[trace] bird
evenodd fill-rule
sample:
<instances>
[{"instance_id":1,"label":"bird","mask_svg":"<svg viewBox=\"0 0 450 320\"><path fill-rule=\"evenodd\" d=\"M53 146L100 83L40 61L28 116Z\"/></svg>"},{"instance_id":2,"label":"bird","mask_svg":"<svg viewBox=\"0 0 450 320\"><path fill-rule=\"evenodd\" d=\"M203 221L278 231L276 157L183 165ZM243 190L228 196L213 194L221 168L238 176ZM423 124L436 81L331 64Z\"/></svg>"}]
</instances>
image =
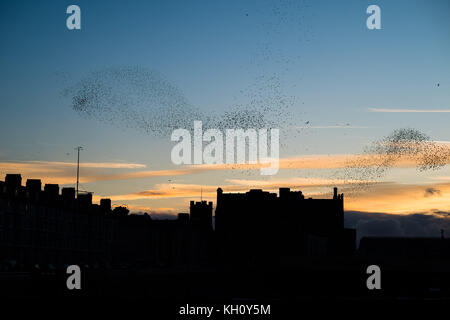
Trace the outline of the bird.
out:
<instances>
[{"instance_id":1,"label":"bird","mask_svg":"<svg viewBox=\"0 0 450 320\"><path fill-rule=\"evenodd\" d=\"M440 83L437 83L437 87L441 86L440 85Z\"/></svg>"}]
</instances>

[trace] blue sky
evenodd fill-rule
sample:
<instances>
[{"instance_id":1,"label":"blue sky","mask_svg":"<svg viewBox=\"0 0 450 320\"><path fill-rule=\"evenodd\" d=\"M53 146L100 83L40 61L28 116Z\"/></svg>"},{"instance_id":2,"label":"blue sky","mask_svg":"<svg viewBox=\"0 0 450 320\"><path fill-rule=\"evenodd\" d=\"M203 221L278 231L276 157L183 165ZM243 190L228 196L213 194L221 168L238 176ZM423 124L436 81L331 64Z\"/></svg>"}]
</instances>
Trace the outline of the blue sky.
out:
<instances>
[{"instance_id":1,"label":"blue sky","mask_svg":"<svg viewBox=\"0 0 450 320\"><path fill-rule=\"evenodd\" d=\"M436 140L450 140L449 113L371 113L368 108L391 109L450 109L450 2L446 0L422 1L272 1L210 1L1 1L0 8L0 114L3 123L0 129L0 160L5 162L20 161L74 161L73 146L82 145L87 149L82 153L83 161L139 163L153 169L170 169L170 139L156 138L132 129L117 128L109 124L81 117L70 108L70 101L61 96L61 89L74 83L89 72L109 67L138 66L157 70L182 91L189 102L203 110L223 111L233 106L247 103L253 94L266 95L258 89L262 77L276 76L284 95L295 98L292 109L300 127L308 120L311 128L287 139L281 157L314 154L358 153L367 143L401 127L413 127L426 133ZM149 188L161 180L144 179L138 181L98 182L88 183L86 188L105 195L133 192ZM66 28L66 7L75 3L81 7L82 30L71 31ZM366 29L366 7L374 3L381 8L382 30ZM210 175L186 176L185 183L203 183L212 179ZM212 180L217 186L226 180L227 176L223 175ZM323 128L348 124L348 128Z\"/></svg>"}]
</instances>

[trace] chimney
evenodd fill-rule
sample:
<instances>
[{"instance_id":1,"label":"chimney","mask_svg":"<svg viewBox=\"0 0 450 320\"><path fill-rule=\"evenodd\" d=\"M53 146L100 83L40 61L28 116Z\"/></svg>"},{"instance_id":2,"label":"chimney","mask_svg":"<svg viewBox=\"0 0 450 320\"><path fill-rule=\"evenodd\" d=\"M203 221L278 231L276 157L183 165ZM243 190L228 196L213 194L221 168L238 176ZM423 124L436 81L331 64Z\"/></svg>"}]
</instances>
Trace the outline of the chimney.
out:
<instances>
[{"instance_id":1,"label":"chimney","mask_svg":"<svg viewBox=\"0 0 450 320\"><path fill-rule=\"evenodd\" d=\"M26 184L27 197L30 199L32 199L34 201L38 201L40 196L42 184L40 179L27 179Z\"/></svg>"},{"instance_id":2,"label":"chimney","mask_svg":"<svg viewBox=\"0 0 450 320\"><path fill-rule=\"evenodd\" d=\"M290 188L279 188L279 197L282 198L286 198L284 197L289 196L290 192Z\"/></svg>"},{"instance_id":3,"label":"chimney","mask_svg":"<svg viewBox=\"0 0 450 320\"><path fill-rule=\"evenodd\" d=\"M27 179L26 183L26 187L27 191L31 194L37 193L41 191L41 180L39 179Z\"/></svg>"},{"instance_id":4,"label":"chimney","mask_svg":"<svg viewBox=\"0 0 450 320\"><path fill-rule=\"evenodd\" d=\"M219 187L217 190L217 195L216 206L218 206L220 202L221 197L222 199L223 192L222 188Z\"/></svg>"},{"instance_id":5,"label":"chimney","mask_svg":"<svg viewBox=\"0 0 450 320\"><path fill-rule=\"evenodd\" d=\"M110 212L111 210L111 199L107 198L104 198L100 200L100 208L105 212Z\"/></svg>"},{"instance_id":6,"label":"chimney","mask_svg":"<svg viewBox=\"0 0 450 320\"><path fill-rule=\"evenodd\" d=\"M47 197L52 198L56 198L59 194L59 185L57 184L45 184L44 189L45 194L46 192Z\"/></svg>"},{"instance_id":7,"label":"chimney","mask_svg":"<svg viewBox=\"0 0 450 320\"><path fill-rule=\"evenodd\" d=\"M338 193L337 195L338 189L337 187L334 187L334 192L333 199L336 200L338 199Z\"/></svg>"},{"instance_id":8,"label":"chimney","mask_svg":"<svg viewBox=\"0 0 450 320\"><path fill-rule=\"evenodd\" d=\"M5 183L8 189L10 190L14 190L20 187L21 185L22 179L20 174L6 174L5 181Z\"/></svg>"},{"instance_id":9,"label":"chimney","mask_svg":"<svg viewBox=\"0 0 450 320\"><path fill-rule=\"evenodd\" d=\"M62 188L62 198L65 203L70 203L74 201L75 197L75 188L71 187L64 187L66 188Z\"/></svg>"}]
</instances>

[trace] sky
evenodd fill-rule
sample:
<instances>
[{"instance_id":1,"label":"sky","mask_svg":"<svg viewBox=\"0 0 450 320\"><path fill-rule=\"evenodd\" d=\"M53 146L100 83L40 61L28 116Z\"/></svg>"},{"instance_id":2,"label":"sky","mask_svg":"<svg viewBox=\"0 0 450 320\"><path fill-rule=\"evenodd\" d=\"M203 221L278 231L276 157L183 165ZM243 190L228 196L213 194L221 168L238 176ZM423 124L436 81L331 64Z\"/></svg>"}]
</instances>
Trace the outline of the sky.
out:
<instances>
[{"instance_id":1,"label":"sky","mask_svg":"<svg viewBox=\"0 0 450 320\"><path fill-rule=\"evenodd\" d=\"M76 146L84 146L81 155L81 189L94 192L94 200L109 196L115 205L127 205L132 211L171 214L187 211L189 201L203 199L214 201L216 188L221 187L227 192L244 192L253 187L276 191L281 186L291 187L313 197L329 197L333 186L349 191L345 199L346 210L392 214L438 213L450 211L450 171L447 164L436 170L419 170L409 161L394 164L382 177L371 178L366 188L351 188L359 181L341 177L347 162L363 152L364 148L400 128L413 128L429 136L432 141L447 147L450 137L450 4L449 0L341 1L297 1L293 0L223 1L19 1L0 2L0 119L0 176L10 173L22 173L23 178L41 178L44 183L58 183L62 186L74 186L76 174ZM197 108L204 114L222 115L231 110L260 107L259 103L270 105L280 129L280 171L274 176L261 176L258 169L200 165L173 165L170 156L173 143L168 136L143 131L126 117L137 109L130 102L148 98L136 82L137 98L124 90L101 117L73 109L73 90L94 74L104 75L105 70L122 70L135 67L161 76L189 106ZM75 3L81 8L81 30L68 30L66 7ZM366 8L373 3L381 8L381 30L368 30ZM140 108L147 108L145 99Z\"/></svg>"}]
</instances>

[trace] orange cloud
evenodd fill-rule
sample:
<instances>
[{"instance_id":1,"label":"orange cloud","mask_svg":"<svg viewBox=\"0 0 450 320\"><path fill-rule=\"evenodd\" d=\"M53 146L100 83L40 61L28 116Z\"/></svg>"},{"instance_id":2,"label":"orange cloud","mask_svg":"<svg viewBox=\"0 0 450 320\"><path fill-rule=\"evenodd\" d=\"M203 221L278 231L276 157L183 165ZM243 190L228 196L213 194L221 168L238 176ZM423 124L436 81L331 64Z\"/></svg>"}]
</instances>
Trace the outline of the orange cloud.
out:
<instances>
[{"instance_id":1,"label":"orange cloud","mask_svg":"<svg viewBox=\"0 0 450 320\"><path fill-rule=\"evenodd\" d=\"M0 162L0 167L3 174L14 173L21 173L23 178L24 179L33 178L42 179L46 183L71 184L75 183L76 166L76 162L44 161L17 161L13 162ZM107 169L141 169L147 166L143 164L108 162L86 162L84 163L80 163L80 167L82 170L81 182L86 182L95 181L98 176Z\"/></svg>"},{"instance_id":2,"label":"orange cloud","mask_svg":"<svg viewBox=\"0 0 450 320\"><path fill-rule=\"evenodd\" d=\"M289 187L297 189L306 189L314 187L321 187L329 189L335 186L341 186L360 183L363 181L347 181L336 179L314 178L289 178L283 179L266 181L260 180L230 179L226 180L229 184L220 187L226 192L246 192L252 188L264 189L270 191L277 191L281 187ZM155 188L133 193L120 195L113 195L108 197L113 201L122 201L127 200L129 201L145 199L159 199L182 198L197 198L201 192L205 199L215 199L218 186L211 186L195 184L180 184L173 183L171 184L156 184Z\"/></svg>"},{"instance_id":3,"label":"orange cloud","mask_svg":"<svg viewBox=\"0 0 450 320\"><path fill-rule=\"evenodd\" d=\"M234 170L259 170L263 167L267 167L267 163L249 164L215 164L211 165L207 164L183 166L175 169L157 170L151 170L115 173L105 172L106 169L124 170L125 169L140 169L146 166L142 164L128 163L82 163L80 165L83 170L80 178L81 183L101 181L129 180L168 176L176 176L196 174L204 172ZM280 159L279 166L281 170L287 170L300 169L304 170L313 169L335 169L348 168L354 166L378 166L380 160L379 155L337 155L308 155L284 158ZM40 178L47 183L69 184L74 183L75 171L76 163L70 162L56 162L33 161L29 162L0 162L0 167L3 173L22 173L24 178ZM395 160L392 166L402 168L416 167L417 163L410 157L405 156ZM446 163L450 163L450 158L442 160Z\"/></svg>"},{"instance_id":4,"label":"orange cloud","mask_svg":"<svg viewBox=\"0 0 450 320\"><path fill-rule=\"evenodd\" d=\"M374 212L380 212L404 214L422 212L432 212L436 210L443 211L450 211L450 183L415 185L395 183L380 183L369 188L354 196L346 198L345 209L350 210Z\"/></svg>"},{"instance_id":5,"label":"orange cloud","mask_svg":"<svg viewBox=\"0 0 450 320\"><path fill-rule=\"evenodd\" d=\"M208 186L193 184L157 184L154 189L150 189L138 192L130 193L131 194L116 195L108 196L113 201L120 201L129 200L129 201L145 199L159 199L182 198L197 198L202 192L204 199L211 199L215 198L217 186ZM245 187L239 187L229 186L224 188L231 191L244 191Z\"/></svg>"},{"instance_id":6,"label":"orange cloud","mask_svg":"<svg viewBox=\"0 0 450 320\"><path fill-rule=\"evenodd\" d=\"M377 182L358 180L346 180L338 179L316 178L312 178L292 177L292 178L272 180L267 181L265 180L258 180L236 179L227 179L226 181L231 183L235 185L245 186L253 188L261 188L273 190L277 190L281 187L286 187L299 189L303 188L320 187L328 187L341 186L355 184L371 184Z\"/></svg>"}]
</instances>

